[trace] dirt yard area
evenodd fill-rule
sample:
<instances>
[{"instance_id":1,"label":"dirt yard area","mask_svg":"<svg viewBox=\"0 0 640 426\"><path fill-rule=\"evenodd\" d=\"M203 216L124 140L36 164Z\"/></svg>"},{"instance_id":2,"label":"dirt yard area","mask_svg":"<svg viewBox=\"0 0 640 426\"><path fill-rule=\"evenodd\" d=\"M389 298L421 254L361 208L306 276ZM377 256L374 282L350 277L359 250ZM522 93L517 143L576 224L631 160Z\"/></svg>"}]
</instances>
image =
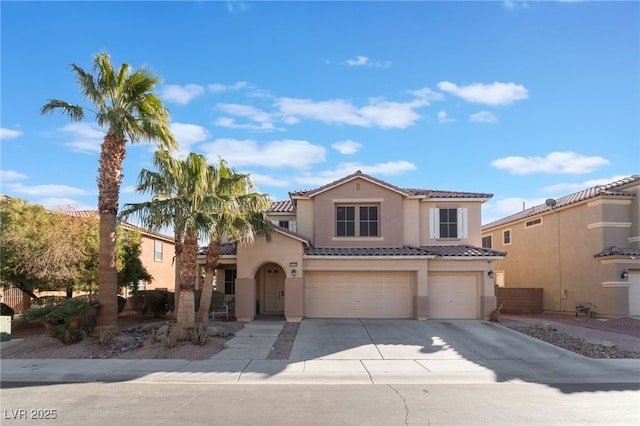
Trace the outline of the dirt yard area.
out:
<instances>
[{"instance_id":1,"label":"dirt yard area","mask_svg":"<svg viewBox=\"0 0 640 426\"><path fill-rule=\"evenodd\" d=\"M211 320L208 325L208 337L205 344L201 346L188 341L179 342L173 347L167 346L166 339L158 340L152 339L152 331L176 321L170 314L165 318L151 318L141 319L134 311L124 311L119 317L120 334L112 337L108 345L100 345L97 335L87 335L79 343L66 345L50 335L41 324L31 324L15 321L12 325L12 339L22 339L22 343L3 349L0 353L0 358L9 359L72 359L95 358L144 359L190 359L197 360L208 359L224 349L224 343L234 336L236 332L244 327L244 323L235 321L221 321Z\"/></svg>"}]
</instances>

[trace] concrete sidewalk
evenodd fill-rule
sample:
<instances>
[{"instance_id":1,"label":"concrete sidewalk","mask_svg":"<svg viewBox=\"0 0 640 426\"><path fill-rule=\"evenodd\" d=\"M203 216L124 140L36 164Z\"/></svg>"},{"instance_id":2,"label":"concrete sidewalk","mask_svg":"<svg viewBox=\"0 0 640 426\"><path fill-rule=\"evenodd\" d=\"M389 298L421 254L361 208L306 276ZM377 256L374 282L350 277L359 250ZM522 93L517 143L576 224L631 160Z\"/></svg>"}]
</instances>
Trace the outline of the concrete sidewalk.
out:
<instances>
[{"instance_id":1,"label":"concrete sidewalk","mask_svg":"<svg viewBox=\"0 0 640 426\"><path fill-rule=\"evenodd\" d=\"M289 360L266 359L285 322L250 322L225 345L226 349L209 360L184 360L164 359L146 360L112 359L13 359L0 360L0 381L44 383L63 382L107 382L128 381L148 383L277 384L479 384L528 382L545 384L564 383L622 383L640 389L640 359L610 360L588 359L508 329L480 321L342 320L304 320L300 325Z\"/></svg>"}]
</instances>

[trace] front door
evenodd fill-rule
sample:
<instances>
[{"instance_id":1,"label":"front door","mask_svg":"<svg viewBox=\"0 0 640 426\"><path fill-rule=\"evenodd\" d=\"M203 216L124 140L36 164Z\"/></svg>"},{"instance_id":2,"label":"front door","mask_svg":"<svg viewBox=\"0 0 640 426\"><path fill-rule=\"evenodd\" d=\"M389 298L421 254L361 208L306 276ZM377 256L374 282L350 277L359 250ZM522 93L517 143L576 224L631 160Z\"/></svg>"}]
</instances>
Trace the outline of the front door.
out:
<instances>
[{"instance_id":1,"label":"front door","mask_svg":"<svg viewBox=\"0 0 640 426\"><path fill-rule=\"evenodd\" d=\"M284 301L285 297L284 290L285 286L284 283L285 279L284 272L279 266L272 264L265 266L264 277L265 300L264 313L284 313Z\"/></svg>"}]
</instances>

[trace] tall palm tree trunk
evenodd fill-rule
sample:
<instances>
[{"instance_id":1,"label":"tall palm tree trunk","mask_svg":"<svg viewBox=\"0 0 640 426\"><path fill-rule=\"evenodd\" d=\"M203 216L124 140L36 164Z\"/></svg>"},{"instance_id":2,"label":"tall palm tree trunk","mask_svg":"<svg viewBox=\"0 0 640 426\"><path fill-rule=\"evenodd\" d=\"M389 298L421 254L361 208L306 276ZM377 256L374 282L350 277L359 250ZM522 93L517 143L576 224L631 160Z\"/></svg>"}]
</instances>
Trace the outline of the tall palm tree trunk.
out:
<instances>
[{"instance_id":1,"label":"tall palm tree trunk","mask_svg":"<svg viewBox=\"0 0 640 426\"><path fill-rule=\"evenodd\" d=\"M220 240L211 240L208 249L206 262L204 266L205 274L202 291L197 317L197 322L204 324L208 322L212 296L213 292L213 282L218 264L218 260L220 256L220 250L221 244Z\"/></svg>"},{"instance_id":2,"label":"tall palm tree trunk","mask_svg":"<svg viewBox=\"0 0 640 426\"><path fill-rule=\"evenodd\" d=\"M126 140L118 136L110 129L102 142L98 182L99 193L98 200L99 216L99 269L98 273L99 295L99 305L96 321L96 332L118 332L118 319L117 296L118 289L116 259L116 237L118 202L120 186L122 177L122 165L126 154L125 145Z\"/></svg>"},{"instance_id":3,"label":"tall palm tree trunk","mask_svg":"<svg viewBox=\"0 0 640 426\"><path fill-rule=\"evenodd\" d=\"M180 270L180 280L179 284L180 288L178 309L176 317L176 324L179 337L185 337L189 330L193 328L195 324L195 286L197 275L197 265L196 261L197 257L198 244L197 235L191 232L187 232L184 240L183 253Z\"/></svg>"}]
</instances>

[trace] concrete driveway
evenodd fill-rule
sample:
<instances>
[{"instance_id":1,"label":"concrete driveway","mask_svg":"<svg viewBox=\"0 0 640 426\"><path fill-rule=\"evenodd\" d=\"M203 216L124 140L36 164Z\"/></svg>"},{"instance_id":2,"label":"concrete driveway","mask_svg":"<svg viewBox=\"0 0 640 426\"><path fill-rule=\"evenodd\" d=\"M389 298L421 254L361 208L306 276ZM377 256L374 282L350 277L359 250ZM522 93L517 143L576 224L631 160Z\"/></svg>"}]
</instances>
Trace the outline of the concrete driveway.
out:
<instances>
[{"instance_id":1,"label":"concrete driveway","mask_svg":"<svg viewBox=\"0 0 640 426\"><path fill-rule=\"evenodd\" d=\"M430 320L426 321L374 319L304 319L300 325L290 356L289 360L334 359L364 359L369 360L388 359L461 360L550 359L557 359L566 355L567 351L489 322L473 320Z\"/></svg>"}]
</instances>

